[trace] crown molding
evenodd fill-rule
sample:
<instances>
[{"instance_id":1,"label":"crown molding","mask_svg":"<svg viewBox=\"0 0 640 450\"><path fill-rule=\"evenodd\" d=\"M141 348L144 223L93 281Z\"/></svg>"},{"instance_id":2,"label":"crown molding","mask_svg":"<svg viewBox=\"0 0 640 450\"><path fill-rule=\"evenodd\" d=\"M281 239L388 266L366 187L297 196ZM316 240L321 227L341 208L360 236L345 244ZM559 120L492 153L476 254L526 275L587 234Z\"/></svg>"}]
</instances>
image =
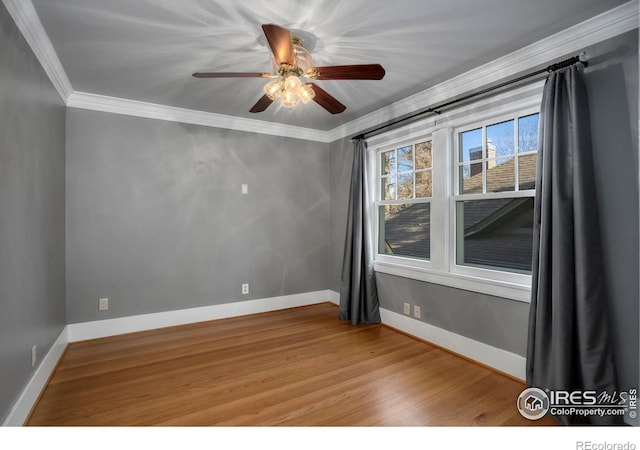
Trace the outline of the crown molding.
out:
<instances>
[{"instance_id":1,"label":"crown molding","mask_svg":"<svg viewBox=\"0 0 640 450\"><path fill-rule=\"evenodd\" d=\"M474 69L328 131L318 130L252 119L224 115L81 92L75 92L30 0L2 0L13 19L27 41L60 95L67 105L72 107L215 127L329 143L353 135L395 119L490 85L498 81L538 67L543 67L555 60L585 49L589 46L638 28L638 2L633 0Z\"/></svg>"},{"instance_id":2,"label":"crown molding","mask_svg":"<svg viewBox=\"0 0 640 450\"><path fill-rule=\"evenodd\" d=\"M557 33L432 87L328 131L331 141L358 134L364 130L379 126L395 119L438 104L462 95L494 84L498 81L552 63L554 59L559 59L583 50L587 47L635 29L639 27L638 4L637 0L633 0Z\"/></svg>"},{"instance_id":3,"label":"crown molding","mask_svg":"<svg viewBox=\"0 0 640 450\"><path fill-rule=\"evenodd\" d=\"M9 13L32 50L65 104L72 107L178 122L279 136L328 143L326 131L270 122L211 113L100 95L75 91L39 18L31 0L2 0Z\"/></svg>"},{"instance_id":4,"label":"crown molding","mask_svg":"<svg viewBox=\"0 0 640 450\"><path fill-rule=\"evenodd\" d=\"M289 125L246 118L242 118L214 113L193 110L101 95L75 91L67 98L67 106L77 108L155 119L219 128L307 140L328 143L326 131L317 130Z\"/></svg>"},{"instance_id":5,"label":"crown molding","mask_svg":"<svg viewBox=\"0 0 640 450\"><path fill-rule=\"evenodd\" d=\"M68 97L73 91L72 86L52 44L45 31L34 7L31 0L2 0L7 10L30 47L62 99L66 103Z\"/></svg>"}]
</instances>

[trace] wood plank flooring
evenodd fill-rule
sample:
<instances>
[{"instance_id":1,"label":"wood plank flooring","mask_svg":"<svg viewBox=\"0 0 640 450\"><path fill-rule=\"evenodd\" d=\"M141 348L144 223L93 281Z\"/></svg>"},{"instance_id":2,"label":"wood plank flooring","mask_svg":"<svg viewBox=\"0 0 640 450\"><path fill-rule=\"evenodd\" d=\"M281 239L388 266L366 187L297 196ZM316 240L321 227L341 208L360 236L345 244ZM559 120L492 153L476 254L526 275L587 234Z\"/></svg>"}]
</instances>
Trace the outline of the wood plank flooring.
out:
<instances>
[{"instance_id":1,"label":"wood plank flooring","mask_svg":"<svg viewBox=\"0 0 640 450\"><path fill-rule=\"evenodd\" d=\"M354 326L337 320L337 307L330 303L118 336L70 344L31 415L27 425L160 426L214 425L227 426L313 426L542 425L556 424L551 418L533 422L521 417L515 406L517 397L525 386L521 383L381 325Z\"/></svg>"}]
</instances>

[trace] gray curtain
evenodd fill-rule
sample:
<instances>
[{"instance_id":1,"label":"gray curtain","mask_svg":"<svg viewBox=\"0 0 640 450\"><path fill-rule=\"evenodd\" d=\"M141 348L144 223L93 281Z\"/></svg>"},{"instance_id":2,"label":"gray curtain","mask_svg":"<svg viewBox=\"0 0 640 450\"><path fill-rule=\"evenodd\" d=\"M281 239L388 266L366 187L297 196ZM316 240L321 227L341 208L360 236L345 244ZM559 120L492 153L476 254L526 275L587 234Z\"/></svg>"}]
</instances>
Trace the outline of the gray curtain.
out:
<instances>
[{"instance_id":1,"label":"gray curtain","mask_svg":"<svg viewBox=\"0 0 640 450\"><path fill-rule=\"evenodd\" d=\"M588 102L586 88L582 75L575 65L564 71L553 73L547 79L542 100L534 220L534 240L532 286L527 357L527 386L544 389L574 391L587 390L618 392L614 362L609 338L598 212L595 189ZM620 418L587 416L586 421L595 424L619 424ZM555 416L562 424L583 423L583 418L566 416Z\"/></svg>"},{"instance_id":2,"label":"gray curtain","mask_svg":"<svg viewBox=\"0 0 640 450\"><path fill-rule=\"evenodd\" d=\"M341 281L339 315L339 320L349 320L355 325L362 323L380 323L380 317L375 275L373 268L373 247L370 224L368 185L366 165L366 143L364 139L357 139L354 143L354 155L351 180L346 234Z\"/></svg>"}]
</instances>

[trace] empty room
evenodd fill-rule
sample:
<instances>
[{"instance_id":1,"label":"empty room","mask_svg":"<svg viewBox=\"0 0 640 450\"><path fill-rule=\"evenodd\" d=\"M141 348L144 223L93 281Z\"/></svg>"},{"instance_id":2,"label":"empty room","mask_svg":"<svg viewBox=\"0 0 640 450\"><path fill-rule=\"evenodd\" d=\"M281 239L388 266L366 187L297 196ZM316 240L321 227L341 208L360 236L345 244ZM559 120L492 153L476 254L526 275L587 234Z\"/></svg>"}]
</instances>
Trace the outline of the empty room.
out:
<instances>
[{"instance_id":1,"label":"empty room","mask_svg":"<svg viewBox=\"0 0 640 450\"><path fill-rule=\"evenodd\" d=\"M5 427L127 426L403 427L541 427L603 425L626 431L638 425L636 396L639 382L638 3L615 0L285 1L171 0L3 0L0 10L0 414Z\"/></svg>"}]
</instances>

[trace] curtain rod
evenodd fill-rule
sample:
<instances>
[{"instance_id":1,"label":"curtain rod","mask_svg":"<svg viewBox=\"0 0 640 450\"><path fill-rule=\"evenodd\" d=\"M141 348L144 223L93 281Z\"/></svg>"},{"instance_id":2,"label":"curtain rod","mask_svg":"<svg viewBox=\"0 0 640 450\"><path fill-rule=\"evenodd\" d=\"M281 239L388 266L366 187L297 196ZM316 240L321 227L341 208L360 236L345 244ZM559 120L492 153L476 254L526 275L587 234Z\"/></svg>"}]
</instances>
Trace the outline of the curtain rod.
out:
<instances>
[{"instance_id":1,"label":"curtain rod","mask_svg":"<svg viewBox=\"0 0 640 450\"><path fill-rule=\"evenodd\" d=\"M434 106L401 119L396 120L387 124L359 134L352 137L351 140L362 139L371 134L388 128L415 118L430 113L440 114L440 109L459 103L490 92L522 81L536 76L546 72L550 73L559 70L569 67L577 63L582 63L584 67L588 67L587 54L584 52L579 55L572 57L533 72L482 90L439 105Z\"/></svg>"}]
</instances>

